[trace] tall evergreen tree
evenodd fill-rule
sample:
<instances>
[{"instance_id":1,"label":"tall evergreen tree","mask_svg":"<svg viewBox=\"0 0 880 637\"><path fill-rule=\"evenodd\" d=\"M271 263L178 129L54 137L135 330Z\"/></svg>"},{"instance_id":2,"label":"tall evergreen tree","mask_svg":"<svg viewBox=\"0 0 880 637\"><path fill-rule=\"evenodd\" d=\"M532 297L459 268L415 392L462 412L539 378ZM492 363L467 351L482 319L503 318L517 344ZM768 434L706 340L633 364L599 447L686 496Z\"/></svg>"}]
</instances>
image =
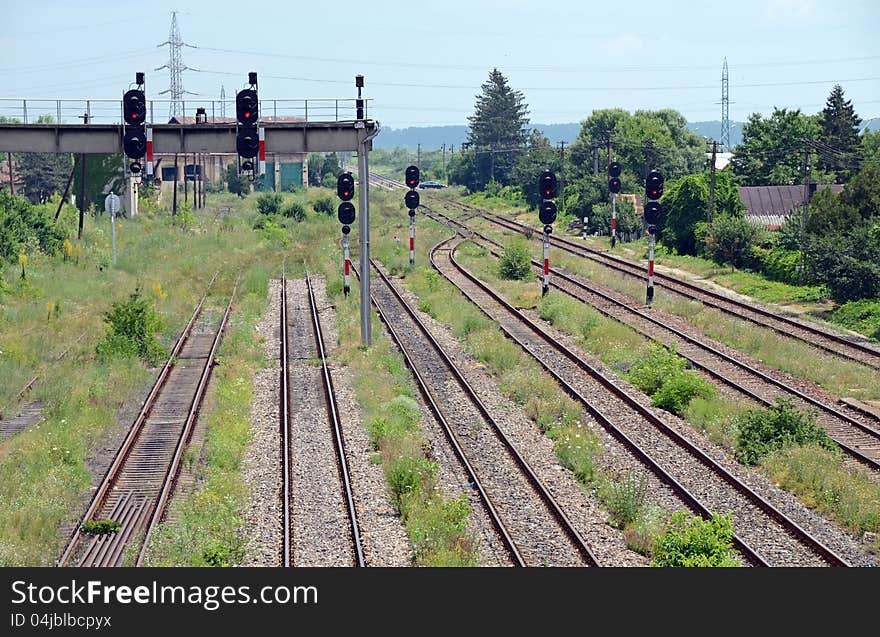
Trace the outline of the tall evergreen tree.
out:
<instances>
[{"instance_id":1,"label":"tall evergreen tree","mask_svg":"<svg viewBox=\"0 0 880 637\"><path fill-rule=\"evenodd\" d=\"M854 173L852 153L857 153L860 149L859 126L862 120L855 112L851 100L844 100L844 91L840 85L835 85L819 118L819 122L821 129L820 137L821 141L841 151L841 154L831 153L823 153L819 158L819 168L834 173L837 183L843 183Z\"/></svg>"},{"instance_id":2,"label":"tall evergreen tree","mask_svg":"<svg viewBox=\"0 0 880 637\"><path fill-rule=\"evenodd\" d=\"M521 148L527 137L528 109L522 92L514 90L510 87L507 80L499 70L493 69L487 81L481 85L482 93L476 99L474 115L468 118L470 126L468 139L478 156L476 165L480 173L477 182L483 184L493 179L504 184L509 184L515 157L515 150Z\"/></svg>"}]
</instances>

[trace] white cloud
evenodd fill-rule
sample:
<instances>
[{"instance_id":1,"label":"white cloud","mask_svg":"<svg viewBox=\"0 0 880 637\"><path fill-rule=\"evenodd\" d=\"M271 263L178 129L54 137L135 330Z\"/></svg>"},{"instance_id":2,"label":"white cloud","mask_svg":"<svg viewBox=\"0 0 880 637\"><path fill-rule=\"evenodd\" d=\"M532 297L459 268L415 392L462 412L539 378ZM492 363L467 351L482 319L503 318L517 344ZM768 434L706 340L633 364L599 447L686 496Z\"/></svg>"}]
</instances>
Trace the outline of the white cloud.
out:
<instances>
[{"instance_id":1,"label":"white cloud","mask_svg":"<svg viewBox=\"0 0 880 637\"><path fill-rule=\"evenodd\" d=\"M765 6L764 17L774 21L806 21L812 19L816 14L817 5L815 0L768 0Z\"/></svg>"},{"instance_id":2,"label":"white cloud","mask_svg":"<svg viewBox=\"0 0 880 637\"><path fill-rule=\"evenodd\" d=\"M635 53L640 51L643 47L643 41L640 36L633 34L625 33L601 40L598 45L601 52L605 55L612 56L616 56Z\"/></svg>"}]
</instances>

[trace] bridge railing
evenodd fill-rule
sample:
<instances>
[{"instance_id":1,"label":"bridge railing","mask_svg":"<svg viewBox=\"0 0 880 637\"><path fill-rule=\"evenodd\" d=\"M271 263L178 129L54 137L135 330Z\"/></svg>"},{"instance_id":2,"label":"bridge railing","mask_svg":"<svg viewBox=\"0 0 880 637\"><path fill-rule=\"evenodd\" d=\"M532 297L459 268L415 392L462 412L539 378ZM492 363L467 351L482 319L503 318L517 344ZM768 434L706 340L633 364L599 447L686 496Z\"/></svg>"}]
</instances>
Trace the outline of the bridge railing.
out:
<instances>
[{"instance_id":1,"label":"bridge railing","mask_svg":"<svg viewBox=\"0 0 880 637\"><path fill-rule=\"evenodd\" d=\"M122 99L20 98L0 98L0 122L9 121L26 124L49 123L71 124L87 122L93 124L120 124L122 120ZM260 122L282 121L333 122L355 120L357 115L355 98L260 99ZM194 123L199 108L204 109L206 123L235 122L235 99L211 100L189 99L177 102L167 99L147 100L147 111L148 123L167 124L174 116L179 122ZM370 100L364 99L364 117L369 118Z\"/></svg>"}]
</instances>

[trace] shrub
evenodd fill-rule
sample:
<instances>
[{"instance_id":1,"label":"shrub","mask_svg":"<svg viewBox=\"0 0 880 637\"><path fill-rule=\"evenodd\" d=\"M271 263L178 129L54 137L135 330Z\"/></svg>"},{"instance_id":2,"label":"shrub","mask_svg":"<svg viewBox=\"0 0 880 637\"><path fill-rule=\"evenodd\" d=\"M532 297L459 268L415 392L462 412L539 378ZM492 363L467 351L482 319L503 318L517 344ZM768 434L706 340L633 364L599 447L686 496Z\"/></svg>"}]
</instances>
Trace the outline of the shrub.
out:
<instances>
[{"instance_id":1,"label":"shrub","mask_svg":"<svg viewBox=\"0 0 880 637\"><path fill-rule=\"evenodd\" d=\"M761 229L741 217L723 214L707 226L703 238L703 250L706 256L720 265L729 264L735 267L742 267L746 259L750 254L761 233Z\"/></svg>"},{"instance_id":2,"label":"shrub","mask_svg":"<svg viewBox=\"0 0 880 637\"><path fill-rule=\"evenodd\" d=\"M636 388L651 396L661 388L665 380L685 370L686 361L675 353L658 344L652 343L648 353L635 361L632 366L628 375L629 380Z\"/></svg>"},{"instance_id":3,"label":"shrub","mask_svg":"<svg viewBox=\"0 0 880 637\"><path fill-rule=\"evenodd\" d=\"M505 248L499 263L499 273L502 279L509 280L524 280L529 277L531 270L531 261L528 246L523 240L512 240Z\"/></svg>"},{"instance_id":4,"label":"shrub","mask_svg":"<svg viewBox=\"0 0 880 637\"><path fill-rule=\"evenodd\" d=\"M689 370L685 370L674 375L665 380L661 387L651 396L654 405L660 408L678 415L682 414L693 398L698 397L705 399L715 397L715 388L696 373Z\"/></svg>"},{"instance_id":5,"label":"shrub","mask_svg":"<svg viewBox=\"0 0 880 637\"><path fill-rule=\"evenodd\" d=\"M313 208L316 213L322 213L328 216L332 215L334 211L334 200L330 197L321 197L314 201L312 205Z\"/></svg>"},{"instance_id":6,"label":"shrub","mask_svg":"<svg viewBox=\"0 0 880 637\"><path fill-rule=\"evenodd\" d=\"M648 490L648 478L643 474L631 474L619 481L606 481L600 490L600 497L609 509L614 525L619 528L623 528L635 522L644 509Z\"/></svg>"},{"instance_id":7,"label":"shrub","mask_svg":"<svg viewBox=\"0 0 880 637\"><path fill-rule=\"evenodd\" d=\"M10 195L6 189L0 189L0 258L13 258L22 253L27 246L35 246L47 254L54 254L59 251L65 238L62 230L54 224L52 216L44 207L32 205L22 197Z\"/></svg>"},{"instance_id":8,"label":"shrub","mask_svg":"<svg viewBox=\"0 0 880 637\"><path fill-rule=\"evenodd\" d=\"M382 406L381 415L374 418L367 424L367 430L374 447L378 448L380 441L387 436L399 436L406 433L411 433L418 430L421 413L418 403L408 396L398 395L392 400Z\"/></svg>"},{"instance_id":9,"label":"shrub","mask_svg":"<svg viewBox=\"0 0 880 637\"><path fill-rule=\"evenodd\" d=\"M653 547L653 565L660 567L734 567L740 565L736 552L732 549L733 525L729 514L722 516L715 514L709 521L693 516L684 511L674 513L670 524L664 532L656 538Z\"/></svg>"},{"instance_id":10,"label":"shrub","mask_svg":"<svg viewBox=\"0 0 880 637\"><path fill-rule=\"evenodd\" d=\"M798 271L802 260L801 252L797 250L787 250L783 248L776 248L768 249L755 247L752 255L757 259L759 269L767 276L773 280L793 285L798 284Z\"/></svg>"},{"instance_id":11,"label":"shrub","mask_svg":"<svg viewBox=\"0 0 880 637\"><path fill-rule=\"evenodd\" d=\"M840 306L833 314L832 319L837 323L861 333L875 341L880 341L880 300L866 300L850 301Z\"/></svg>"},{"instance_id":12,"label":"shrub","mask_svg":"<svg viewBox=\"0 0 880 637\"><path fill-rule=\"evenodd\" d=\"M257 209L260 214L269 215L279 214L283 201L282 195L278 193L267 192L261 194L257 199Z\"/></svg>"},{"instance_id":13,"label":"shrub","mask_svg":"<svg viewBox=\"0 0 880 637\"><path fill-rule=\"evenodd\" d=\"M407 519L407 529L416 557L417 562L426 566L436 565L457 566L476 566L471 542L467 535L468 522L471 511L470 503L466 494L462 494L457 498L444 501L440 498L433 498L421 507L413 509Z\"/></svg>"},{"instance_id":14,"label":"shrub","mask_svg":"<svg viewBox=\"0 0 880 637\"><path fill-rule=\"evenodd\" d=\"M386 467L385 472L395 506L405 519L407 514L407 501L411 498L417 498L420 494L430 491L430 486L433 482L437 469L437 464L417 455L411 454L404 454L393 459Z\"/></svg>"},{"instance_id":15,"label":"shrub","mask_svg":"<svg viewBox=\"0 0 880 637\"><path fill-rule=\"evenodd\" d=\"M596 478L596 459L601 453L601 444L596 436L579 427L572 426L553 430L553 437L555 438L554 449L561 463L574 473L575 477L583 484L589 484Z\"/></svg>"},{"instance_id":16,"label":"shrub","mask_svg":"<svg viewBox=\"0 0 880 637\"><path fill-rule=\"evenodd\" d=\"M292 202L285 206L284 206L281 212L284 217L292 219L297 222L302 222L306 217L306 211L304 206L298 202Z\"/></svg>"},{"instance_id":17,"label":"shrub","mask_svg":"<svg viewBox=\"0 0 880 637\"><path fill-rule=\"evenodd\" d=\"M815 414L799 411L790 399L780 399L777 404L769 408L750 410L736 418L737 431L735 445L737 458L742 462L749 465L756 465L768 454L773 451L794 446L817 445L830 450L835 449L835 445L824 430L817 425Z\"/></svg>"},{"instance_id":18,"label":"shrub","mask_svg":"<svg viewBox=\"0 0 880 637\"><path fill-rule=\"evenodd\" d=\"M103 318L108 328L106 333L95 349L100 360L106 360L115 356L128 357L138 357L152 365L158 364L165 354L164 349L157 340L155 335L161 330L161 321L156 311L152 300L141 296L140 288L136 288L127 301L115 302Z\"/></svg>"},{"instance_id":19,"label":"shrub","mask_svg":"<svg viewBox=\"0 0 880 637\"><path fill-rule=\"evenodd\" d=\"M109 519L100 519L96 520L89 520L82 524L82 531L87 534L96 535L104 535L116 533L120 530L121 526L119 522Z\"/></svg>"}]
</instances>

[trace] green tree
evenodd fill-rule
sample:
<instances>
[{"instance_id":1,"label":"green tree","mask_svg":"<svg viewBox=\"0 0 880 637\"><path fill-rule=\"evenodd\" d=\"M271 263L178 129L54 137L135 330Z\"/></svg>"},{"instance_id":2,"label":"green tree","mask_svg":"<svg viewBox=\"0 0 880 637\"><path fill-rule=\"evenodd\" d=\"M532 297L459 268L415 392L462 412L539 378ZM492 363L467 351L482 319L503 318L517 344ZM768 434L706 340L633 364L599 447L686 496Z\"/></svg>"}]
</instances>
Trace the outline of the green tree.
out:
<instances>
[{"instance_id":1,"label":"green tree","mask_svg":"<svg viewBox=\"0 0 880 637\"><path fill-rule=\"evenodd\" d=\"M321 171L322 180L326 175L331 174L335 180L342 171L342 168L338 157L335 151L324 155Z\"/></svg>"},{"instance_id":2,"label":"green tree","mask_svg":"<svg viewBox=\"0 0 880 637\"><path fill-rule=\"evenodd\" d=\"M707 172L685 176L667 183L662 201L664 215L660 224L660 236L666 246L674 248L679 254L697 254L698 244L695 229L698 223L707 221L707 213L709 205L710 176ZM742 216L744 209L738 191L729 173L722 171L716 173L715 200L716 215Z\"/></svg>"},{"instance_id":3,"label":"green tree","mask_svg":"<svg viewBox=\"0 0 880 637\"><path fill-rule=\"evenodd\" d=\"M487 81L481 85L481 94L476 97L474 114L468 118L469 124L468 140L474 150L476 177L467 179L479 185L479 189L488 182L494 180L504 185L510 185L515 154L525 143L528 110L523 93L510 87L507 80L499 70L493 68Z\"/></svg>"},{"instance_id":4,"label":"green tree","mask_svg":"<svg viewBox=\"0 0 880 637\"><path fill-rule=\"evenodd\" d=\"M804 115L799 109L792 110L775 108L770 117L765 119L761 113L752 113L743 128L743 142L735 148L731 166L740 183L751 186L764 185L791 185L803 183L804 139L816 139L821 131L817 116ZM814 173L811 180L816 183L823 181L821 173ZM812 165L817 165L815 156Z\"/></svg>"},{"instance_id":5,"label":"green tree","mask_svg":"<svg viewBox=\"0 0 880 637\"><path fill-rule=\"evenodd\" d=\"M873 130L865 130L861 137L861 152L865 159L876 162L880 161L880 129Z\"/></svg>"},{"instance_id":6,"label":"green tree","mask_svg":"<svg viewBox=\"0 0 880 637\"><path fill-rule=\"evenodd\" d=\"M704 144L701 138L687 129L685 118L675 110L665 109L654 111L639 110L632 114L622 109L603 109L594 111L582 124L578 137L569 150L571 180L593 173L594 161L594 148L598 148L600 175L604 178L607 161L607 139L611 137L612 155L622 166L623 192L635 192L644 184L645 168L645 142L651 140L653 147L651 154L651 168L660 170L668 180L701 170L705 164Z\"/></svg>"},{"instance_id":7,"label":"green tree","mask_svg":"<svg viewBox=\"0 0 880 637\"><path fill-rule=\"evenodd\" d=\"M735 267L742 267L756 244L761 233L760 228L747 221L744 217L724 214L718 217L706 226L703 238L704 251L707 256L718 264L730 264Z\"/></svg>"},{"instance_id":8,"label":"green tree","mask_svg":"<svg viewBox=\"0 0 880 637\"><path fill-rule=\"evenodd\" d=\"M840 85L835 85L819 118L819 125L821 129L820 138L822 142L842 152L844 154L830 153L819 154L818 163L819 168L835 175L837 183L842 183L849 178L853 171L852 166L852 155L860 150L859 126L862 120L855 112L851 100L844 100L844 91Z\"/></svg>"},{"instance_id":9,"label":"green tree","mask_svg":"<svg viewBox=\"0 0 880 637\"><path fill-rule=\"evenodd\" d=\"M227 188L229 192L236 194L240 197L244 197L248 194L250 187L246 179L242 178L235 163L232 163L227 166L226 173L226 178Z\"/></svg>"},{"instance_id":10,"label":"green tree","mask_svg":"<svg viewBox=\"0 0 880 637\"><path fill-rule=\"evenodd\" d=\"M23 196L11 195L7 189L0 189L0 258L11 259L29 251L31 245L36 245L44 252L51 255L59 250L64 240L64 232L54 224L51 214L43 207L32 205Z\"/></svg>"},{"instance_id":11,"label":"green tree","mask_svg":"<svg viewBox=\"0 0 880 637\"><path fill-rule=\"evenodd\" d=\"M826 284L833 299L841 303L854 300L880 298L880 223L862 223L844 232L828 235L811 237L806 248L807 257L815 280Z\"/></svg>"},{"instance_id":12,"label":"green tree","mask_svg":"<svg viewBox=\"0 0 880 637\"><path fill-rule=\"evenodd\" d=\"M69 176L72 165L71 155L67 153L40 153L20 152L15 154L16 168L16 173L21 176L24 187L24 195L33 203L45 203L53 193L62 192ZM41 115L35 123L40 124L50 124L55 123L54 117L47 115ZM20 123L11 118L7 123Z\"/></svg>"},{"instance_id":13,"label":"green tree","mask_svg":"<svg viewBox=\"0 0 880 637\"><path fill-rule=\"evenodd\" d=\"M559 153L555 151L547 137L539 131L533 129L529 136L526 151L519 154L514 163L512 178L513 183L519 187L530 209L534 209L540 204L541 198L538 188L537 181L540 174L545 170L553 170L559 177L561 164Z\"/></svg>"}]
</instances>

